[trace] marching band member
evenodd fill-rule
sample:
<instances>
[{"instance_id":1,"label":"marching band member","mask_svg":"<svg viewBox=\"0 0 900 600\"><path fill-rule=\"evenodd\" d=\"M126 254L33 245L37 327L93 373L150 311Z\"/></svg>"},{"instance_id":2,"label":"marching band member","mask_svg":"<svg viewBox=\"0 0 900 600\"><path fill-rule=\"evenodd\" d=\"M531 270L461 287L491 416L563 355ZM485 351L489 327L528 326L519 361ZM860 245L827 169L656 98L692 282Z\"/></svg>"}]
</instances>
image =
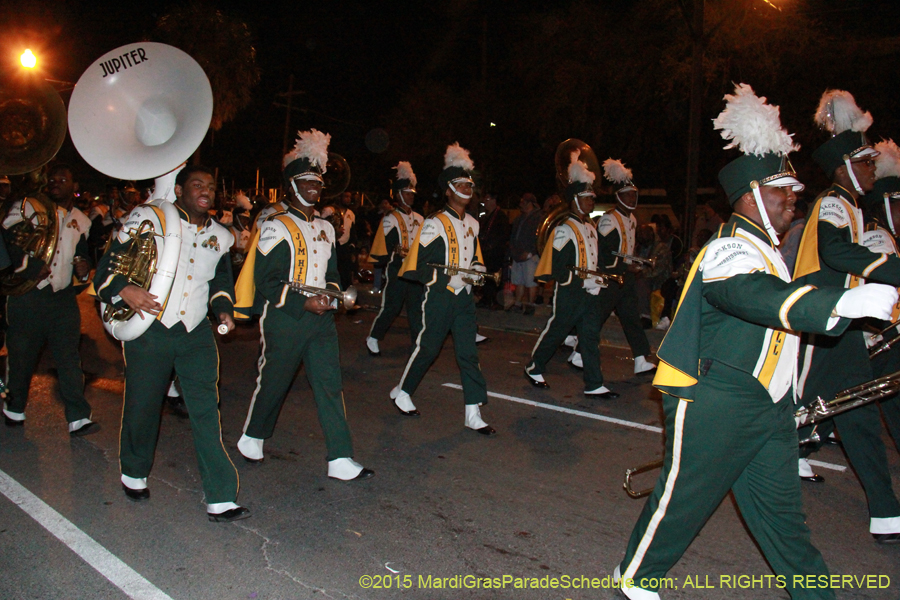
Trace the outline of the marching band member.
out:
<instances>
[{"instance_id":1,"label":"marching band member","mask_svg":"<svg viewBox=\"0 0 900 600\"><path fill-rule=\"evenodd\" d=\"M797 192L803 189L785 155L796 147L781 126L777 107L769 106L742 83L713 124L744 155L726 165L718 175L735 212L701 251L689 274L676 316L659 350L660 366L653 385L662 391L666 428L666 447L662 473L635 526L624 558L613 574L626 597L639 600L659 599L657 582L677 562L729 490L733 491L742 517L776 575L783 577L791 598L835 598L832 588L808 588L796 581L829 574L819 550L812 546L802 507L800 482L796 476L797 439L792 390L800 341L794 330L836 335L846 330L851 318L889 315L898 293L886 285L865 285L849 291L841 287L819 288L792 281L777 247L778 236L789 229Z\"/></svg>"},{"instance_id":2,"label":"marching band member","mask_svg":"<svg viewBox=\"0 0 900 600\"><path fill-rule=\"evenodd\" d=\"M167 298L158 298L148 291L129 283L126 277L115 273L111 264L111 253L125 251L130 243L130 231L149 219L157 233L164 234L166 226L161 210L151 205L140 205L133 209L111 247L101 260L94 278L94 285L100 300L115 306L126 304L137 312L135 318L155 318L149 328L135 340L123 342L123 353L126 364L126 383L120 441L121 480L126 497L135 501L150 499L147 481L152 467L158 436L162 403L174 369L180 383L189 416L210 522L229 522L250 517L250 510L235 503L239 487L238 474L222 443L218 391L219 354L207 314L211 308L221 326L233 331L233 283L229 251L234 239L227 229L210 218L208 212L214 201L215 183L213 172L203 166L187 166L180 171L174 181L175 205L181 217L181 250L173 284Z\"/></svg>"},{"instance_id":3,"label":"marching band member","mask_svg":"<svg viewBox=\"0 0 900 600\"><path fill-rule=\"evenodd\" d=\"M345 412L337 335L331 297L321 294L308 296L291 292L289 282L340 291L336 262L334 229L328 221L315 216L314 210L322 189L330 136L314 129L300 133L295 148L284 157L284 183L291 199L287 212L273 214L261 225L256 246L251 248L238 281L238 316L248 318L251 314L261 314L260 327L262 353L258 362L259 374L237 450L250 462L262 462L264 440L273 435L279 413L300 363L304 363L326 440L329 477L342 480L366 479L375 473L353 460L353 446Z\"/></svg>"},{"instance_id":4,"label":"marching band member","mask_svg":"<svg viewBox=\"0 0 900 600\"><path fill-rule=\"evenodd\" d=\"M817 123L834 135L813 153L813 159L834 183L818 196L811 210L801 239L793 279L815 286L840 286L853 290L862 279L900 286L900 257L869 250L862 245L863 217L857 202L859 196L872 191L875 180L875 159L877 153L866 139L865 132L872 123L871 114L862 112L849 92L833 90L824 93L816 114ZM818 425L818 433L824 439L835 425L838 429L844 449L866 492L870 516L870 532L879 543L900 543L900 504L893 490L883 442L878 407L870 404L840 414ZM861 326L854 326L837 339L811 336L804 340L803 369L798 384L803 405L809 404L818 398L831 399L841 390L872 380L873 372ZM815 448L813 444L805 444L800 453L800 477L814 481L822 479L813 473L805 459ZM807 427L798 433L803 440L810 434Z\"/></svg>"},{"instance_id":5,"label":"marching band member","mask_svg":"<svg viewBox=\"0 0 900 600\"><path fill-rule=\"evenodd\" d=\"M592 188L595 176L579 158L581 152L577 150L572 153L565 196L570 201L571 211L565 222L555 228L543 251L535 276L542 283L555 279L553 311L532 352L531 362L525 369L525 374L534 387L549 388L543 376L547 364L570 331L576 329L583 352L585 396L613 399L619 396L604 385L600 367L599 334L601 325L597 300L602 285L596 277L580 276L569 268L573 266L592 271L597 271L597 233L589 214L594 210L596 195ZM609 281L608 285L618 285Z\"/></svg>"},{"instance_id":6,"label":"marching band member","mask_svg":"<svg viewBox=\"0 0 900 600\"><path fill-rule=\"evenodd\" d=\"M431 265L443 265L485 272L478 241L479 222L465 211L474 194L473 163L468 152L457 143L448 147L444 159L444 168L438 180L448 202L440 212L426 219L403 264L399 275L418 280L426 286L422 304L423 326L417 337L416 345L397 386L389 393L396 407L405 416L420 416L411 397L440 351L448 333L452 333L457 362L460 368L465 406L464 426L487 436L497 432L482 419L479 406L487 403L486 383L480 367L475 339L476 333L476 311L472 288L472 277L462 273L450 275L445 268L439 268Z\"/></svg>"},{"instance_id":7,"label":"marching band member","mask_svg":"<svg viewBox=\"0 0 900 600\"><path fill-rule=\"evenodd\" d=\"M900 255L897 242L897 237L900 226L900 149L891 139L874 144L874 148L879 154L875 157L876 169L876 179L872 191L859 198L866 220L866 230L863 235L862 244L874 252L896 255ZM877 353L872 359L873 377L878 378L900 371L900 346L893 344L889 350ZM900 396L896 395L879 401L880 408L888 429L896 444L900 444ZM884 333L881 342L887 343L900 334L900 327L894 327ZM897 322L900 317L900 305L896 305L891 316L891 323Z\"/></svg>"},{"instance_id":8,"label":"marching band member","mask_svg":"<svg viewBox=\"0 0 900 600\"><path fill-rule=\"evenodd\" d=\"M29 256L11 241L11 227L27 219L31 219L38 209L36 200L27 197L24 203L14 203L2 224L4 237L15 272L26 279L38 280L36 286L20 296L10 296L7 301L6 315L8 326L6 341L8 352L6 379L10 392L3 405L4 422L11 427L23 425L31 380L43 347L49 344L59 375L59 390L64 403L69 435L75 436L87 435L98 430L99 426L91 420L91 408L84 395L84 378L79 351L81 317L76 297L85 287L91 266L87 241L91 221L74 205L75 180L71 167L59 162L48 170L47 194L55 207L58 224L57 244L52 263L46 264L36 257Z\"/></svg>"},{"instance_id":9,"label":"marching band member","mask_svg":"<svg viewBox=\"0 0 900 600\"><path fill-rule=\"evenodd\" d=\"M421 306L424 288L420 282L399 278L399 271L411 245L416 238L423 221L422 216L412 210L417 180L410 163L401 160L396 167L397 173L391 190L398 201L398 207L383 217L369 255L376 261L391 257L386 269L386 279L382 295L381 309L373 322L366 344L369 355L380 356L379 341L383 339L392 322L399 314L405 304L413 345L422 327Z\"/></svg>"},{"instance_id":10,"label":"marching band member","mask_svg":"<svg viewBox=\"0 0 900 600\"><path fill-rule=\"evenodd\" d=\"M264 221L274 214L287 211L290 205L286 197L273 203L269 203L261 209L255 220L255 231L259 231L261 228Z\"/></svg>"}]
</instances>

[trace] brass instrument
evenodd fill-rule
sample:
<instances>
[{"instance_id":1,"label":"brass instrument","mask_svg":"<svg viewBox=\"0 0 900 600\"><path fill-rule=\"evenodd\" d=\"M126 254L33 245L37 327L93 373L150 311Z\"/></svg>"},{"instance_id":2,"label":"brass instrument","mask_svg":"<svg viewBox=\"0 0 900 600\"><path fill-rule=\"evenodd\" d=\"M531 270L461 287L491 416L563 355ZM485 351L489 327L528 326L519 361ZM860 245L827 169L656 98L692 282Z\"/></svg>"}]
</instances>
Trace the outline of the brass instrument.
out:
<instances>
[{"instance_id":1,"label":"brass instrument","mask_svg":"<svg viewBox=\"0 0 900 600\"><path fill-rule=\"evenodd\" d=\"M836 415L895 394L900 390L900 370L889 375L849 388L838 393L835 398L827 402L819 398L809 406L800 408L793 413L798 429L808 425L816 425L820 422ZM663 460L657 460L626 471L623 487L630 497L639 498L647 495L652 492L652 488L636 491L632 487L632 476L663 467ZM799 445L810 443L818 443L821 439L814 426L811 436L799 441Z\"/></svg>"},{"instance_id":2,"label":"brass instrument","mask_svg":"<svg viewBox=\"0 0 900 600\"><path fill-rule=\"evenodd\" d=\"M444 269L448 276L452 277L461 274L470 276L461 278L465 283L476 286L483 286L486 279L490 279L498 286L502 275L499 271L495 273L488 273L466 268L456 266L444 265L432 263L427 263L427 266Z\"/></svg>"},{"instance_id":3,"label":"brass instrument","mask_svg":"<svg viewBox=\"0 0 900 600\"><path fill-rule=\"evenodd\" d=\"M888 340L883 339L874 345L869 350L869 357L873 358L878 355L891 349L900 339L900 333L898 333ZM887 327L873 335L874 339L900 326L900 320L892 323Z\"/></svg>"},{"instance_id":4,"label":"brass instrument","mask_svg":"<svg viewBox=\"0 0 900 600\"><path fill-rule=\"evenodd\" d=\"M626 470L625 479L623 487L628 495L633 498L640 498L650 494L653 490L653 487L635 491L632 485L632 476L662 468L664 461L660 459L635 468Z\"/></svg>"},{"instance_id":5,"label":"brass instrument","mask_svg":"<svg viewBox=\"0 0 900 600\"><path fill-rule=\"evenodd\" d=\"M538 229L536 245L538 256L542 254L548 241L553 234L554 229L565 222L569 217L571 213L567 204L562 204L553 209L544 219Z\"/></svg>"},{"instance_id":6,"label":"brass instrument","mask_svg":"<svg viewBox=\"0 0 900 600\"><path fill-rule=\"evenodd\" d=\"M342 238L344 231L344 215L347 209L337 204L329 206L333 211L325 218L333 227L335 231L335 236L336 240Z\"/></svg>"},{"instance_id":7,"label":"brass instrument","mask_svg":"<svg viewBox=\"0 0 900 600\"><path fill-rule=\"evenodd\" d=\"M613 281L623 286L624 280L623 276L614 274L610 274L569 265L567 268L581 278L586 279L594 278L597 283L603 287L608 287L609 281Z\"/></svg>"},{"instance_id":8,"label":"brass instrument","mask_svg":"<svg viewBox=\"0 0 900 600\"><path fill-rule=\"evenodd\" d=\"M310 286L297 282L282 280L282 283L288 285L291 291L302 295L311 296L315 296L322 295L337 299L347 309L352 309L355 305L358 293L354 286L350 286L344 291Z\"/></svg>"},{"instance_id":9,"label":"brass instrument","mask_svg":"<svg viewBox=\"0 0 900 600\"><path fill-rule=\"evenodd\" d=\"M827 402L819 397L809 406L799 408L794 414L798 428L810 425L815 425L824 420L857 407L894 395L900 390L900 371L882 377L844 390L838 393L835 398ZM815 426L810 436L800 441L801 445L808 443L818 443L820 439Z\"/></svg>"},{"instance_id":10,"label":"brass instrument","mask_svg":"<svg viewBox=\"0 0 900 600\"><path fill-rule=\"evenodd\" d=\"M656 267L657 257L645 258L627 254L616 252L611 252L612 255L628 260L632 262L651 267L651 269Z\"/></svg>"},{"instance_id":11,"label":"brass instrument","mask_svg":"<svg viewBox=\"0 0 900 600\"><path fill-rule=\"evenodd\" d=\"M49 265L56 251L59 234L59 225L56 205L40 193L33 197L23 199L20 208L22 220L9 228L11 243L20 248L27 255ZM0 281L0 291L7 296L20 296L31 290L40 282L36 279L27 279L13 272L7 272ZM25 210L29 203L35 211L30 217L26 217Z\"/></svg>"},{"instance_id":12,"label":"brass instrument","mask_svg":"<svg viewBox=\"0 0 900 600\"><path fill-rule=\"evenodd\" d=\"M165 237L155 232L153 224L150 220L144 220L137 229L132 229L127 232L131 239L127 247L123 252L111 254L111 270L117 275L124 276L128 282L145 290L149 289L153 276L157 270L158 252L155 237L163 238ZM111 304L107 304L103 310L102 317L104 322L123 321L130 319L136 312L127 305L117 308ZM113 232L110 236L111 241L117 233Z\"/></svg>"},{"instance_id":13,"label":"brass instrument","mask_svg":"<svg viewBox=\"0 0 900 600\"><path fill-rule=\"evenodd\" d=\"M322 199L330 199L342 194L349 184L351 174L349 165L346 160L342 156L332 152L328 152L328 157L323 178L323 188L321 194Z\"/></svg>"}]
</instances>

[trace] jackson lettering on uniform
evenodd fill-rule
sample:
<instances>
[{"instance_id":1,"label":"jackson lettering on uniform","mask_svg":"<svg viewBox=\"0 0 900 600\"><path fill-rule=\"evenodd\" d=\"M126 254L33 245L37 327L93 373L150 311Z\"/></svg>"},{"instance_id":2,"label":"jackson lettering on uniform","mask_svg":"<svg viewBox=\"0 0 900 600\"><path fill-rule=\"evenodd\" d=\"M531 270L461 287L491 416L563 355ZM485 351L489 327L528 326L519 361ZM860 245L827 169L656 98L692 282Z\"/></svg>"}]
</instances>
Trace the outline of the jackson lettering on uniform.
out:
<instances>
[{"instance_id":1,"label":"jackson lettering on uniform","mask_svg":"<svg viewBox=\"0 0 900 600\"><path fill-rule=\"evenodd\" d=\"M148 60L145 50L142 48L138 48L125 53L117 57L100 63L101 68L103 73L102 78L117 73L122 69L126 69L137 65Z\"/></svg>"}]
</instances>

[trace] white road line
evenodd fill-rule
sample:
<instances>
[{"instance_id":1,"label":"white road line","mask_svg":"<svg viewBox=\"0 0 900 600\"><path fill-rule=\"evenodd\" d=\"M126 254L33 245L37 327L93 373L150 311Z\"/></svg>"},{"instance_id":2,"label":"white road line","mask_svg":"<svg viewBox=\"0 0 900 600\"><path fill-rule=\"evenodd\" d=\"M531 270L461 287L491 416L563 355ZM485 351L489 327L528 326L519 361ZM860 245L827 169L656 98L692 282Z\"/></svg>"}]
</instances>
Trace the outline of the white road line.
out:
<instances>
[{"instance_id":1,"label":"white road line","mask_svg":"<svg viewBox=\"0 0 900 600\"><path fill-rule=\"evenodd\" d=\"M662 433L663 429L659 427L638 423L597 414L544 403L493 392L487 392L489 397L501 399L522 404L546 409L554 411L606 422L626 427L658 433ZM840 465L813 460L809 460L809 464L822 468L842 472L846 471L847 467ZM462 391L462 386L457 384L446 383L442 386Z\"/></svg>"},{"instance_id":2,"label":"white road line","mask_svg":"<svg viewBox=\"0 0 900 600\"><path fill-rule=\"evenodd\" d=\"M170 596L164 593L36 496L0 469L0 492L8 498L43 527L66 545L81 558L133 600L173 600Z\"/></svg>"}]
</instances>

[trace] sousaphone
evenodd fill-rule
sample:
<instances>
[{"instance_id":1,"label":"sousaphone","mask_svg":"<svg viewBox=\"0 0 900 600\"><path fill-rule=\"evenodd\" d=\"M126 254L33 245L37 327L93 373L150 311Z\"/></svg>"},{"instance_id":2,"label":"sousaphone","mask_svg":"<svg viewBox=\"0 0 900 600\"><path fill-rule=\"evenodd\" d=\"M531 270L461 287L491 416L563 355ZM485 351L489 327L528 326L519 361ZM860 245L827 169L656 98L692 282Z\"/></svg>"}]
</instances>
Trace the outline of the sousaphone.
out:
<instances>
[{"instance_id":1,"label":"sousaphone","mask_svg":"<svg viewBox=\"0 0 900 600\"><path fill-rule=\"evenodd\" d=\"M66 129L66 111L63 101L52 86L33 73L18 73L6 79L0 91L0 174L15 175L29 173L39 169L54 157L65 139ZM23 199L19 205L10 210L17 210L24 218L10 228L10 240L29 256L49 264L56 251L59 224L55 204L40 193ZM0 293L10 296L22 295L35 287L40 281L24 278L12 272L5 274L0 282Z\"/></svg>"},{"instance_id":2,"label":"sousaphone","mask_svg":"<svg viewBox=\"0 0 900 600\"><path fill-rule=\"evenodd\" d=\"M98 58L80 78L73 92L69 107L69 131L76 149L93 168L113 178L132 180L156 178L153 200L147 202L163 211L165 233L161 232L148 220L129 233L131 244L114 262L116 273L145 288L163 304L171 289L181 250L181 218L174 204L174 177L205 137L211 120L213 104L211 88L207 76L196 61L179 49L161 43L141 42L120 47ZM129 342L144 333L154 319L131 317L131 311L109 311L103 303L104 328L116 339Z\"/></svg>"}]
</instances>

